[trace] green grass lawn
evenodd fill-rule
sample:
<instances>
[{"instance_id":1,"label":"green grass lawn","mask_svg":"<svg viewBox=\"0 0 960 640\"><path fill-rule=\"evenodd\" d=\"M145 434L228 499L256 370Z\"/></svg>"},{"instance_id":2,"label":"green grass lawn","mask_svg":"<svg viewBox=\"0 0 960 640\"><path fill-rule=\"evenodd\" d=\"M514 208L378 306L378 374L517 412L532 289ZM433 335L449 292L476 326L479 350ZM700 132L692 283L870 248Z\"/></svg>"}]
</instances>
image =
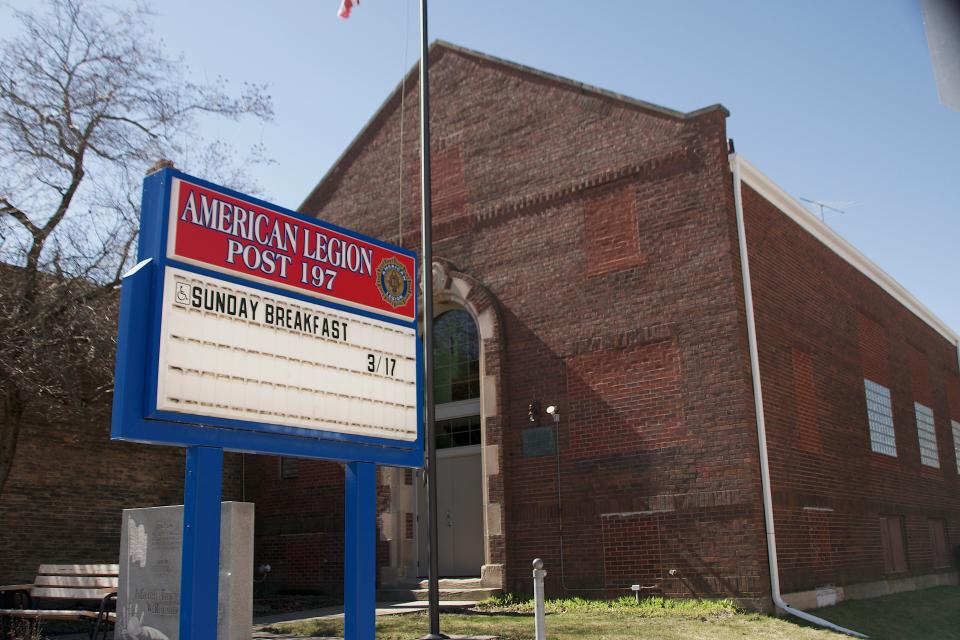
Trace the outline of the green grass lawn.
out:
<instances>
[{"instance_id":1,"label":"green grass lawn","mask_svg":"<svg viewBox=\"0 0 960 640\"><path fill-rule=\"evenodd\" d=\"M547 635L550 640L720 640L743 639L796 640L837 639L846 637L790 618L780 618L739 611L729 602L650 599L638 605L629 599L599 602L572 599L548 602L546 619ZM960 587L942 587L863 601L850 601L814 612L829 620L881 640L960 639ZM461 635L495 635L505 640L534 639L534 626L530 603L507 597L483 603L474 610L461 613L444 613L440 618L443 633ZM426 613L381 616L377 622L377 639L382 640L407 640L424 636L429 629ZM311 637L342 637L342 620L318 620L274 625L269 631Z\"/></svg>"},{"instance_id":2,"label":"green grass lawn","mask_svg":"<svg viewBox=\"0 0 960 640\"><path fill-rule=\"evenodd\" d=\"M847 601L836 606L819 609L812 613L839 625L859 631L879 640L946 639L960 639L960 587L949 586L909 592L867 600Z\"/></svg>"}]
</instances>

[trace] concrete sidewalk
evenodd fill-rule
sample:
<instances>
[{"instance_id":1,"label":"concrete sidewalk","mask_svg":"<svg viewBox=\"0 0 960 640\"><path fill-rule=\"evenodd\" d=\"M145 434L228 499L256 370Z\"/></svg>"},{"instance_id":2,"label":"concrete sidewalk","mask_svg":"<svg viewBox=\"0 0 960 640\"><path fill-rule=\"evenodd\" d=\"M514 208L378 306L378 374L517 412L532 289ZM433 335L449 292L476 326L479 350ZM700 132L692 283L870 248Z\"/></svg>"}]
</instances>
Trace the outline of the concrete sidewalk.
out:
<instances>
[{"instance_id":1,"label":"concrete sidewalk","mask_svg":"<svg viewBox=\"0 0 960 640\"><path fill-rule=\"evenodd\" d=\"M266 616L261 616L254 619L252 640L318 640L317 637L307 637L283 634L273 634L263 630L274 624L288 622L343 618L343 606L319 609ZM411 601L398 603L377 603L376 616L400 614L426 610L429 604L424 601ZM441 611L452 611L468 608L476 605L476 601L441 601L440 606ZM449 636L456 640L496 640L496 636Z\"/></svg>"},{"instance_id":2,"label":"concrete sidewalk","mask_svg":"<svg viewBox=\"0 0 960 640\"><path fill-rule=\"evenodd\" d=\"M323 640L322 638L270 633L262 630L274 624L288 622L344 618L343 606L316 609L255 617L253 623L251 640ZM377 603L376 614L378 616L402 614L426 610L429 604L423 600L397 603ZM441 601L440 606L441 611L450 611L468 608L476 605L475 601ZM54 636L55 640L87 640L88 635L85 633ZM496 636L450 636L457 640L496 640ZM115 634L109 633L108 638L113 639Z\"/></svg>"},{"instance_id":3,"label":"concrete sidewalk","mask_svg":"<svg viewBox=\"0 0 960 640\"><path fill-rule=\"evenodd\" d=\"M262 616L254 618L254 630L277 623L328 618L342 618L344 614L342 605L334 607ZM427 609L428 605L427 601L411 601L395 603L377 603L376 614L378 616L408 613ZM475 601L441 601L440 606L441 611L460 610L476 605Z\"/></svg>"}]
</instances>

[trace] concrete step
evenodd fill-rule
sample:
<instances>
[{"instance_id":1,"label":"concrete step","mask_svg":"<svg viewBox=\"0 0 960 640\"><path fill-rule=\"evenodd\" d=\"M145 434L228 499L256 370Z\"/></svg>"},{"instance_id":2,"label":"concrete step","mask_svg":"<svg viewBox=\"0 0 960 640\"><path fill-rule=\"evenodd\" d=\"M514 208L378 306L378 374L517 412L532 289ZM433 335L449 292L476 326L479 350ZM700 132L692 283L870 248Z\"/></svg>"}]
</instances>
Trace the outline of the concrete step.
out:
<instances>
[{"instance_id":1,"label":"concrete step","mask_svg":"<svg viewBox=\"0 0 960 640\"><path fill-rule=\"evenodd\" d=\"M483 589L480 577L468 577L466 578L441 578L438 582L440 589ZM429 585L429 579L413 579L401 581L400 586L407 588L420 589L427 589Z\"/></svg>"},{"instance_id":2,"label":"concrete step","mask_svg":"<svg viewBox=\"0 0 960 640\"><path fill-rule=\"evenodd\" d=\"M477 602L501 593L501 589L493 589L486 588L482 589L459 590L455 589L440 589L439 596L442 606L444 601L464 601ZM389 588L377 590L377 600L385 602L398 602L414 600L421 601L426 601L430 598L428 589L417 589L413 590L396 588Z\"/></svg>"},{"instance_id":3,"label":"concrete step","mask_svg":"<svg viewBox=\"0 0 960 640\"><path fill-rule=\"evenodd\" d=\"M482 588L480 578L444 578L439 580L439 595L441 603L445 601L469 601L476 602L501 593L502 589ZM381 601L391 601L396 602L410 600L425 601L429 599L428 580L405 580L394 586L383 587L377 591L377 599Z\"/></svg>"}]
</instances>

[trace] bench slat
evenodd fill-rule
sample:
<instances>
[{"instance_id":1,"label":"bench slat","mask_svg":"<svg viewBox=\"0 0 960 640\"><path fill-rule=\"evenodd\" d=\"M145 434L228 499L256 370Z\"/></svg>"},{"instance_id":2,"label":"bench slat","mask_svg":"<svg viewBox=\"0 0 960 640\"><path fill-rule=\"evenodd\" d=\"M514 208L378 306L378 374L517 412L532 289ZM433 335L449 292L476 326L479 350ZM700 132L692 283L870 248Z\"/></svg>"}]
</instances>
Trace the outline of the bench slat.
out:
<instances>
[{"instance_id":1,"label":"bench slat","mask_svg":"<svg viewBox=\"0 0 960 640\"><path fill-rule=\"evenodd\" d=\"M38 587L68 587L91 588L106 588L110 587L114 588L118 587L118 578L114 577L100 576L62 576L38 575L35 579L35 585Z\"/></svg>"},{"instance_id":2,"label":"bench slat","mask_svg":"<svg viewBox=\"0 0 960 640\"><path fill-rule=\"evenodd\" d=\"M34 587L31 591L31 598L65 599L82 600L99 600L116 589L112 588L88 588L52 587Z\"/></svg>"},{"instance_id":3,"label":"bench slat","mask_svg":"<svg viewBox=\"0 0 960 640\"><path fill-rule=\"evenodd\" d=\"M119 564L76 564L72 565L42 564L38 570L38 574L49 575L72 575L95 576L117 576L119 573Z\"/></svg>"},{"instance_id":4,"label":"bench slat","mask_svg":"<svg viewBox=\"0 0 960 640\"><path fill-rule=\"evenodd\" d=\"M0 586L0 592L25 591L29 592L31 597L38 600L61 600L60 607L67 603L61 601L99 601L110 594L117 593L119 564L84 564L66 565L46 564L40 566L33 585L22 584ZM0 609L0 617L39 620L94 620L98 618L113 622L117 614L105 612L102 617L95 611L79 609L52 609Z\"/></svg>"},{"instance_id":5,"label":"bench slat","mask_svg":"<svg viewBox=\"0 0 960 640\"><path fill-rule=\"evenodd\" d=\"M98 613L93 611L73 610L42 610L38 609L30 610L6 609L0 609L0 617L39 619L43 618L64 620L87 619L96 619Z\"/></svg>"}]
</instances>

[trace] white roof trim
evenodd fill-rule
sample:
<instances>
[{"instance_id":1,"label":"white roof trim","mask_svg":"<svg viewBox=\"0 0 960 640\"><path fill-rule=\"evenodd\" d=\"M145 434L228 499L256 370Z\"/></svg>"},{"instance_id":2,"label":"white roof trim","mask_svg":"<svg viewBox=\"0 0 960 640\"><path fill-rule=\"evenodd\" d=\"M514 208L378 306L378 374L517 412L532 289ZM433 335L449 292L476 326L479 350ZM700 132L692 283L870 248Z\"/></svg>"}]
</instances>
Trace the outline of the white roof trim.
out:
<instances>
[{"instance_id":1,"label":"white roof trim","mask_svg":"<svg viewBox=\"0 0 960 640\"><path fill-rule=\"evenodd\" d=\"M840 257L869 278L914 314L952 343L960 346L960 336L934 314L898 282L833 230L810 213L806 208L740 155L735 153L733 160L739 164L741 179L791 219Z\"/></svg>"}]
</instances>

